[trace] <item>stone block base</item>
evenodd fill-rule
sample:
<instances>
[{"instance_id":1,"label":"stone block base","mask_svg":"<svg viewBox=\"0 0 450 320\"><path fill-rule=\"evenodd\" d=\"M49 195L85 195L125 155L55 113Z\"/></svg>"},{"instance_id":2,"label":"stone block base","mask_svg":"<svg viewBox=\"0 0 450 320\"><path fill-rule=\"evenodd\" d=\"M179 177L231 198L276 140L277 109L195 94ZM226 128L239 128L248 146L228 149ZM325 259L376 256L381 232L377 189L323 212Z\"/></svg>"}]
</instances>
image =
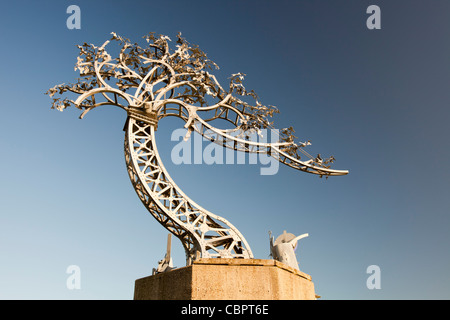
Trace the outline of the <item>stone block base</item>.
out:
<instances>
[{"instance_id":1,"label":"stone block base","mask_svg":"<svg viewBox=\"0 0 450 320\"><path fill-rule=\"evenodd\" d=\"M275 260L249 259L198 259L192 265L135 280L134 300L140 300L312 300L316 298L313 283L310 276Z\"/></svg>"}]
</instances>

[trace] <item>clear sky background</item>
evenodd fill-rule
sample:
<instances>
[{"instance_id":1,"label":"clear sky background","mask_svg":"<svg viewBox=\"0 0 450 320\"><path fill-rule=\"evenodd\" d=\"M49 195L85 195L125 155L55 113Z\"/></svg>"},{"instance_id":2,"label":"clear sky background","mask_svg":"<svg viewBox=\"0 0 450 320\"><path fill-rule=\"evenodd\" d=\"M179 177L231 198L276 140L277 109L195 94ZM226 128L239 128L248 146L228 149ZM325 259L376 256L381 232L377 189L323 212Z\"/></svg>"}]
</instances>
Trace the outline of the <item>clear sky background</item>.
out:
<instances>
[{"instance_id":1,"label":"clear sky background","mask_svg":"<svg viewBox=\"0 0 450 320\"><path fill-rule=\"evenodd\" d=\"M135 279L148 276L165 253L167 232L143 207L128 179L123 153L123 125L127 115L121 109L101 108L89 112L84 120L78 120L79 110L69 109L62 113L50 109L51 99L43 93L54 85L75 80L76 45L86 42L101 45L114 32L139 43L148 32L164 33L173 39L180 30L189 42L200 46L221 68L215 73L224 85L231 73L246 73L245 85L258 93L263 103L277 106L281 113L273 118L278 129L293 125L300 140L311 140L310 154L335 155L334 169L349 169L350 175L323 179L282 166L276 175L260 176L258 165L174 165L169 155L176 142L170 141L170 133L184 124L178 119L160 121L157 140L163 161L171 176L188 196L208 210L226 218L242 232L257 258L269 259L269 229L276 237L285 230L295 234L310 233L297 250L300 269L312 276L317 293L324 299L450 299L450 215L449 124L450 110L450 1L396 1L324 1L43 1L37 1L3 1L0 5L0 102L1 106L0 127L0 299L132 299ZM381 7L381 30L368 30L366 9L371 3ZM66 8L73 3L81 8L81 30L68 30ZM66 268L75 264L81 269L81 290L68 290ZM375 264L381 269L381 289L368 290L366 268ZM185 266L184 251L176 238L173 242L174 266Z\"/></svg>"}]
</instances>

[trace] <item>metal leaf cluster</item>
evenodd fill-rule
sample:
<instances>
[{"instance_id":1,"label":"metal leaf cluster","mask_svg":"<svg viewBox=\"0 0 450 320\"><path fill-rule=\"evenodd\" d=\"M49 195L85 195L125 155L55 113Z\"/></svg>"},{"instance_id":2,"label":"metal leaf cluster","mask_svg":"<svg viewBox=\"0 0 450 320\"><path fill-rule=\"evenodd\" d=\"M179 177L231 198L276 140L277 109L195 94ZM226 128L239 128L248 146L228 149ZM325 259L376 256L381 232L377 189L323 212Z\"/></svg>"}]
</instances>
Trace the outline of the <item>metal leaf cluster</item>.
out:
<instances>
[{"instance_id":1,"label":"metal leaf cluster","mask_svg":"<svg viewBox=\"0 0 450 320\"><path fill-rule=\"evenodd\" d=\"M112 32L112 38L99 47L86 43L78 46L79 50L75 70L79 70L80 76L75 83L61 84L49 89L46 93L53 99L52 108L62 111L71 105L83 110L82 117L90 110L101 105L115 105L127 110L131 108L138 110L151 111L164 115L171 104L182 106L184 110L179 109L180 117L184 117L190 130L193 122L201 111L214 111L214 115L204 120L208 122L218 118L230 121L243 136L266 129L274 128L272 118L274 114L279 112L276 107L262 104L253 90L246 89L243 82L245 75L241 73L231 74L227 88L222 87L211 72L219 67L197 46L191 44L178 33L175 48L170 48L171 39L167 36L150 33L143 37L147 45L141 46ZM285 144L278 149L294 159L306 158L307 164L327 169L334 158L322 159L320 155L314 157L303 150L310 142L295 142L294 129L291 127L280 130L279 140ZM111 42L117 43L115 58L105 50ZM79 98L75 100L63 96L69 94L76 94Z\"/></svg>"}]
</instances>

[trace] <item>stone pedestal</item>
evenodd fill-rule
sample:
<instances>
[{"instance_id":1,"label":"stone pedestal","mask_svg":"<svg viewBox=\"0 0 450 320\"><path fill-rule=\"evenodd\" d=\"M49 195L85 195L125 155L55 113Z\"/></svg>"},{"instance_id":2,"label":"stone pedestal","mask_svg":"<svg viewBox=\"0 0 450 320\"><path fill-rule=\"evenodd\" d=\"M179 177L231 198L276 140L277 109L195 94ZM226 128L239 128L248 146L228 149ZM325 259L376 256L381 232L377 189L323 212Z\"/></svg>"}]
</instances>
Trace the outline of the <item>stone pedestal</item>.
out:
<instances>
[{"instance_id":1,"label":"stone pedestal","mask_svg":"<svg viewBox=\"0 0 450 320\"><path fill-rule=\"evenodd\" d=\"M140 300L312 300L316 298L313 283L310 276L275 260L249 259L198 259L192 265L135 280L134 300Z\"/></svg>"}]
</instances>

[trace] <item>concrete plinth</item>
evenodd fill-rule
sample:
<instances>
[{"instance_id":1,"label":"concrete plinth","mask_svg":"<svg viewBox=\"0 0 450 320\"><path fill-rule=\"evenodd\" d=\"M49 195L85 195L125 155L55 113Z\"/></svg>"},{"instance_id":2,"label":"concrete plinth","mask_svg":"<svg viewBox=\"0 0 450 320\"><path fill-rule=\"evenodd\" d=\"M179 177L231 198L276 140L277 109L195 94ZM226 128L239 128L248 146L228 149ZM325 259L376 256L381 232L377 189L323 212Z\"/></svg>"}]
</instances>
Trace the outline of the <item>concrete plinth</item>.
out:
<instances>
[{"instance_id":1,"label":"concrete plinth","mask_svg":"<svg viewBox=\"0 0 450 320\"><path fill-rule=\"evenodd\" d=\"M140 300L312 300L316 298L313 283L310 276L275 260L249 259L198 259L192 265L135 280L134 300Z\"/></svg>"}]
</instances>

